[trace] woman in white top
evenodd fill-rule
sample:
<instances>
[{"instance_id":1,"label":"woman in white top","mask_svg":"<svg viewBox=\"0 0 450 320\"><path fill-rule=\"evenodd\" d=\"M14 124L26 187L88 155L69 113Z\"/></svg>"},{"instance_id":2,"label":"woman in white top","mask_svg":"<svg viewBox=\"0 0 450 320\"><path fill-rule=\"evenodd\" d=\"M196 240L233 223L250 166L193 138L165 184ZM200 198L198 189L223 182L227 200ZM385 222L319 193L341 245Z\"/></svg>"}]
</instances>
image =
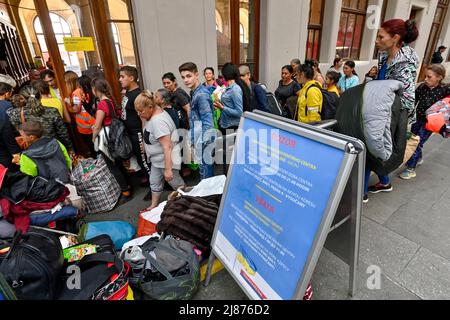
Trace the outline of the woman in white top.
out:
<instances>
[{"instance_id":1,"label":"woman in white top","mask_svg":"<svg viewBox=\"0 0 450 320\"><path fill-rule=\"evenodd\" d=\"M184 186L185 184L179 172L181 168L181 153L180 138L173 120L167 112L155 103L155 98L152 92L144 91L136 98L135 107L137 113L144 122L144 137L145 149L149 162L151 162L150 184L152 195L152 204L147 210L151 210L157 207L160 201L161 195L164 189L164 181L167 181L174 190Z\"/></svg>"}]
</instances>

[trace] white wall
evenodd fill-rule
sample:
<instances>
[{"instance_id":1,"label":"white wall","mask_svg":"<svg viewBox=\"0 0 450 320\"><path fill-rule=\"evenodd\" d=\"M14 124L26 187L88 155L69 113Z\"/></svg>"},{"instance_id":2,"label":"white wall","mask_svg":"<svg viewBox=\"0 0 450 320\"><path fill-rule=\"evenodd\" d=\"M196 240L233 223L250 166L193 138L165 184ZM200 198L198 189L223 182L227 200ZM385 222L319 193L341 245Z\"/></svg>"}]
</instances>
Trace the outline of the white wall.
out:
<instances>
[{"instance_id":1,"label":"white wall","mask_svg":"<svg viewBox=\"0 0 450 320\"><path fill-rule=\"evenodd\" d=\"M303 61L306 53L307 29L309 14L309 0L263 0L261 3L261 35L260 58L260 81L266 84L271 91L275 91L281 78L281 70L282 66L290 64L291 59L298 58Z\"/></svg>"},{"instance_id":2,"label":"white wall","mask_svg":"<svg viewBox=\"0 0 450 320\"><path fill-rule=\"evenodd\" d=\"M181 86L178 68L183 62L193 62L197 64L200 72L207 66L217 67L217 49L215 23L215 1L211 0L169 0L134 0L133 5L137 38L140 55L144 86L149 89L154 90L162 87L161 76L167 72L172 72L178 77Z\"/></svg>"}]
</instances>

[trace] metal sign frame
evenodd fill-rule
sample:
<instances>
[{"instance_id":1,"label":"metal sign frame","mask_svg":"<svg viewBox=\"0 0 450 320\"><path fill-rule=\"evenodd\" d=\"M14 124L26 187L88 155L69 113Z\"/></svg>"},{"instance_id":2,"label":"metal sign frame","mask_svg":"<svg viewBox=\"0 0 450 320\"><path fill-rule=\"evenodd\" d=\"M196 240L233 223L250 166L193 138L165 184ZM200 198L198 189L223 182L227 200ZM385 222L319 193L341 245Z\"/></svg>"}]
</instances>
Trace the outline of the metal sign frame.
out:
<instances>
[{"instance_id":1,"label":"metal sign frame","mask_svg":"<svg viewBox=\"0 0 450 320\"><path fill-rule=\"evenodd\" d=\"M355 138L327 130L321 130L332 127L337 124L337 120L331 121L326 121L314 126L301 123L297 121L257 110L254 113L267 117L292 124L296 126L309 128L311 130L324 133L349 142L353 144L359 154L351 175L349 182L350 190L345 192L343 201L351 199L351 208L348 209L344 202L340 204L333 227L330 233L344 224L345 222L350 221L350 233L347 238L349 253L348 258L340 257L348 263L349 267L349 294L352 298L356 291L357 271L359 260L360 237L361 221L363 206L362 199L364 192L364 179L366 164L366 147L363 142Z\"/></svg>"},{"instance_id":2,"label":"metal sign frame","mask_svg":"<svg viewBox=\"0 0 450 320\"><path fill-rule=\"evenodd\" d=\"M331 194L322 217L321 223L317 231L313 244L310 249L307 260L299 279L294 296L290 299L302 299L308 286L313 273L339 206L345 187L349 180L359 153L352 143L339 137L330 134L326 131L322 129L317 129L311 130L311 126L300 126L296 123L291 123L285 119L275 116L268 117L266 113L245 113L241 121L241 127L246 119L253 120L277 129L283 130L310 140L338 149L342 150L345 154ZM237 279L232 270L232 267L228 265L217 246L217 240L223 215L223 210L229 189L230 179L228 179L225 188L221 204L212 242L212 252L209 260L208 269L205 286L209 284L211 277L211 269L216 257L223 263L225 267L248 297L252 298L253 294L241 283L241 279ZM229 176L233 175L234 169L235 149L233 155L233 160L230 167ZM238 145L242 137L242 132L239 132L237 140Z\"/></svg>"}]
</instances>

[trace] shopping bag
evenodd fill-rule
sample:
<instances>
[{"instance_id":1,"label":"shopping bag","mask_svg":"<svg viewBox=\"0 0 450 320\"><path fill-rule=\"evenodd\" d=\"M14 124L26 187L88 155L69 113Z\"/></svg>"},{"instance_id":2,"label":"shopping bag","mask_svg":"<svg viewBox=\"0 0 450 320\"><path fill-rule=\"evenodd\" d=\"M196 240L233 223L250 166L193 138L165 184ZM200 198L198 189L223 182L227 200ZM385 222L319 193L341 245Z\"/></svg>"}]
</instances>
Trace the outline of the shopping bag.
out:
<instances>
[{"instance_id":1,"label":"shopping bag","mask_svg":"<svg viewBox=\"0 0 450 320\"><path fill-rule=\"evenodd\" d=\"M72 181L77 190L77 193L83 198L88 213L93 214L103 213L111 211L116 205L121 195L121 190L117 181L108 168L107 165L102 156L97 159L88 159L81 161L72 173Z\"/></svg>"}]
</instances>

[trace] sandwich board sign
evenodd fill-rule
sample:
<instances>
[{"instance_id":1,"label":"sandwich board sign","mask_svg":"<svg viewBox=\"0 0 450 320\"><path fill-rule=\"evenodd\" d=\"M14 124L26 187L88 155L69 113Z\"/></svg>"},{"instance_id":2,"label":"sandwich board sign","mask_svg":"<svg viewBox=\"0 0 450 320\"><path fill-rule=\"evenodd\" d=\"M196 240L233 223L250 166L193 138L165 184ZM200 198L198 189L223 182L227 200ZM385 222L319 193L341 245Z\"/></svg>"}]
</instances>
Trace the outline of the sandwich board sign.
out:
<instances>
[{"instance_id":1,"label":"sandwich board sign","mask_svg":"<svg viewBox=\"0 0 450 320\"><path fill-rule=\"evenodd\" d=\"M357 156L351 144L331 136L259 115L246 113L242 119L236 143L212 243L212 260L217 257L250 299L257 300L301 300L306 290L327 236L335 214Z\"/></svg>"}]
</instances>

